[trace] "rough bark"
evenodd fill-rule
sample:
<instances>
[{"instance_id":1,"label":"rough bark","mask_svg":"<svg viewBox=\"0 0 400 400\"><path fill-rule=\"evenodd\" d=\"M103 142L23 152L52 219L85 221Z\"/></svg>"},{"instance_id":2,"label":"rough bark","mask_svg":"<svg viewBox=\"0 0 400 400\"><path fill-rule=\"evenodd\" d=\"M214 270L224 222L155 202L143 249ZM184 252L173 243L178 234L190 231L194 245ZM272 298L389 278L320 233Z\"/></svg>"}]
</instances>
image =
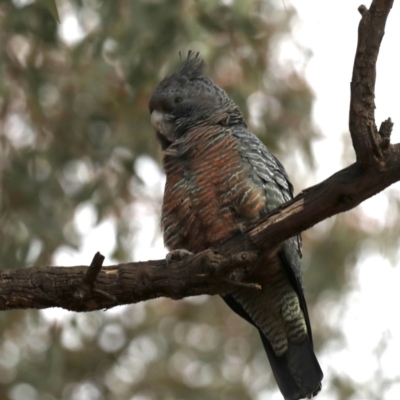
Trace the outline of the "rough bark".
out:
<instances>
[{"instance_id":1,"label":"rough bark","mask_svg":"<svg viewBox=\"0 0 400 400\"><path fill-rule=\"evenodd\" d=\"M97 253L90 266L62 267L36 267L20 270L0 271L0 309L63 307L68 310L87 311L113 307L117 305L133 303L163 296L175 299L202 294L220 294L231 290L236 285L250 285L257 291L257 284L242 283L247 268L260 252L271 252L284 240L307 229L330 216L352 209L366 199L378 193L400 179L400 144L390 145L390 136L393 125L390 119L383 122L379 130L376 126L374 112L375 107L374 96L376 73L376 63L387 17L393 4L393 0L374 0L368 10L365 6L358 7L362 16L358 33L358 42L352 77L349 126L357 161L352 165L336 173L321 183L305 190L292 200L270 213L244 235L237 236L217 247L189 257L181 261L172 261L167 265L165 260L121 264L102 268L103 257Z\"/></svg>"}]
</instances>

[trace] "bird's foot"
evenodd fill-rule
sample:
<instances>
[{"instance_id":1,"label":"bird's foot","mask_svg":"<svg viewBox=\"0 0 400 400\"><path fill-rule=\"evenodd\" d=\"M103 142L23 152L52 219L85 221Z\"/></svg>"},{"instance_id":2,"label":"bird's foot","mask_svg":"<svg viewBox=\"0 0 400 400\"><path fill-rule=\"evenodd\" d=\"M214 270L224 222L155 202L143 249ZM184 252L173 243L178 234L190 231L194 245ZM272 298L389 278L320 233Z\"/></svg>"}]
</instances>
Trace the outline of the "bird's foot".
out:
<instances>
[{"instance_id":1,"label":"bird's foot","mask_svg":"<svg viewBox=\"0 0 400 400\"><path fill-rule=\"evenodd\" d=\"M174 249L176 250L171 250L166 256L166 261L167 267L171 262L178 261L182 261L188 257L194 254L194 253L184 249Z\"/></svg>"}]
</instances>

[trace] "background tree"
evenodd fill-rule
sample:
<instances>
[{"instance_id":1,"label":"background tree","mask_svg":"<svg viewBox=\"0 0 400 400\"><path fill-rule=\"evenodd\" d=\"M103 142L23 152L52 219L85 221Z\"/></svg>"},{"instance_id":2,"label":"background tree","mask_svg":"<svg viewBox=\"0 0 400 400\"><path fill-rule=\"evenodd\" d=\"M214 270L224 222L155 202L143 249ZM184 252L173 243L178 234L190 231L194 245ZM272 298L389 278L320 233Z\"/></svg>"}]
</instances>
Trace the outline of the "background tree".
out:
<instances>
[{"instance_id":1,"label":"background tree","mask_svg":"<svg viewBox=\"0 0 400 400\"><path fill-rule=\"evenodd\" d=\"M158 181L149 182L149 168L157 169L151 160L159 161L160 154L149 120L147 102L155 84L179 62L178 51L199 50L207 61L209 75L238 102L254 132L281 158L299 191L313 166L312 142L317 136L310 118L313 97L306 82L293 65L277 63L279 43L290 35L290 30L297 17L292 9L285 10L279 2L254 0L249 2L185 1L179 0L119 2L58 1L62 24L60 28L45 7L39 3L0 2L0 66L1 70L0 99L0 254L2 265L18 268L50 264L57 251L66 246L78 248L83 238L77 227L77 218L85 208L94 211L96 223L111 219L115 228L115 245L110 258L119 261L131 260L138 252L132 245L140 242L142 215L157 216L162 195ZM62 324L48 322L39 311L15 311L0 314L0 399L188 399L249 399L275 392L273 380L256 333L226 308L218 298L201 298L176 302L164 299L122 308L116 311L69 315ZM323 316L332 304L346 298L342 291L349 288L349 277L356 262L372 244L394 260L398 234L398 198L393 193L389 200L391 222L373 234L358 211L326 221L313 231L304 233L306 282L317 346L322 354L344 338L341 329ZM357 392L368 393L369 399L394 381L379 375L371 388L360 387L348 377L331 371L325 380L326 394L333 391L341 399L350 399ZM68 24L77 26L68 35L64 29ZM305 63L310 54L302 48Z\"/></svg>"}]
</instances>

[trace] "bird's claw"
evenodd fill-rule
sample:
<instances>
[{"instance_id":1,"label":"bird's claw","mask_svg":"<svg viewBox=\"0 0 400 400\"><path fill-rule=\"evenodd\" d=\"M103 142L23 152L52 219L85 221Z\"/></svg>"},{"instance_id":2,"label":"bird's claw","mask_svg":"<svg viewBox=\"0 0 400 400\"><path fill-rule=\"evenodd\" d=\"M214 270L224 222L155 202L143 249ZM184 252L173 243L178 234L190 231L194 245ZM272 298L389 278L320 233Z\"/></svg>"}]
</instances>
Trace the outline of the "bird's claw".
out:
<instances>
[{"instance_id":1,"label":"bird's claw","mask_svg":"<svg viewBox=\"0 0 400 400\"><path fill-rule=\"evenodd\" d=\"M181 261L194 254L194 253L184 249L174 249L176 250L171 250L166 256L166 262L167 266L172 262L177 261Z\"/></svg>"}]
</instances>

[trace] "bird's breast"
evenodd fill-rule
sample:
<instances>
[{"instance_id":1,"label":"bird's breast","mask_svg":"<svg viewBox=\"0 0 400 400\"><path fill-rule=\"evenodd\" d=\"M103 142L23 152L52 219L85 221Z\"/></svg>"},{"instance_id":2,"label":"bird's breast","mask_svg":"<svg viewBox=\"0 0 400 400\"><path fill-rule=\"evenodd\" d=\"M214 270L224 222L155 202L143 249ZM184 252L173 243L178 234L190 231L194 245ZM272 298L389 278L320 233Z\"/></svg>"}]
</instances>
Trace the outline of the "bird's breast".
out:
<instances>
[{"instance_id":1,"label":"bird's breast","mask_svg":"<svg viewBox=\"0 0 400 400\"><path fill-rule=\"evenodd\" d=\"M262 209L265 205L265 198L262 187L257 186L250 178L250 165L244 161L240 155L239 144L228 129L223 129L219 127L203 127L191 130L170 146L164 153L163 165L167 176L162 211L162 225L164 232L164 242L169 249L184 248L190 251L199 252L228 238L244 228L259 217Z\"/></svg>"}]
</instances>

